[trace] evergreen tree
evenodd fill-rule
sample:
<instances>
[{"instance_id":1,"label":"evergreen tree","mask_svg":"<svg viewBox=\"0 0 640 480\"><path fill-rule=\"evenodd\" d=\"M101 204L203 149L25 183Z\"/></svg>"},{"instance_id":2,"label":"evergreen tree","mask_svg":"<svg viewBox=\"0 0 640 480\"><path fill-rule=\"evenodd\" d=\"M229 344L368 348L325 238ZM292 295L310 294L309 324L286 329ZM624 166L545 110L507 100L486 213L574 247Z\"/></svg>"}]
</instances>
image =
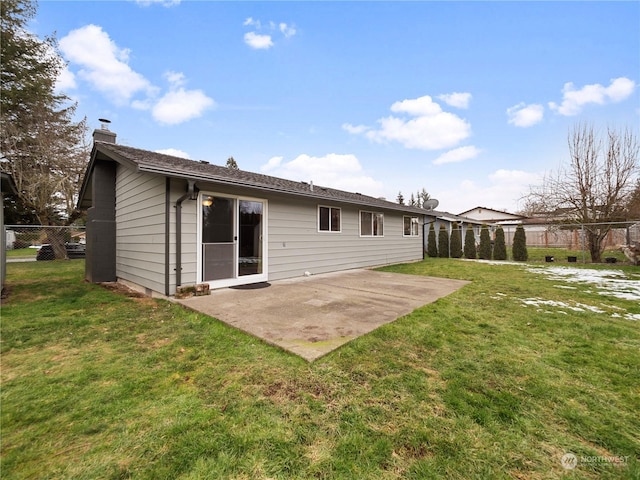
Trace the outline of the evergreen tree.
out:
<instances>
[{"instance_id":1,"label":"evergreen tree","mask_svg":"<svg viewBox=\"0 0 640 480\"><path fill-rule=\"evenodd\" d=\"M480 234L479 257L480 259L491 260L492 256L492 249L490 235L489 230L487 225L482 225Z\"/></svg>"},{"instance_id":2,"label":"evergreen tree","mask_svg":"<svg viewBox=\"0 0 640 480\"><path fill-rule=\"evenodd\" d=\"M470 259L476 259L477 255L477 252L475 240L475 236L473 228L471 225L468 225L466 230L465 237L464 250L464 254L465 258Z\"/></svg>"},{"instance_id":3,"label":"evergreen tree","mask_svg":"<svg viewBox=\"0 0 640 480\"><path fill-rule=\"evenodd\" d=\"M429 229L427 247L427 255L433 258L438 256L438 250L435 230L434 223L431 223Z\"/></svg>"},{"instance_id":4,"label":"evergreen tree","mask_svg":"<svg viewBox=\"0 0 640 480\"><path fill-rule=\"evenodd\" d=\"M237 170L239 169L238 165L233 156L232 156L228 158L226 163L226 167L230 169Z\"/></svg>"},{"instance_id":5,"label":"evergreen tree","mask_svg":"<svg viewBox=\"0 0 640 480\"><path fill-rule=\"evenodd\" d=\"M528 253L526 245L526 236L525 231L522 225L518 225L515 232L512 251L513 259L517 261L526 261L528 258Z\"/></svg>"},{"instance_id":6,"label":"evergreen tree","mask_svg":"<svg viewBox=\"0 0 640 480\"><path fill-rule=\"evenodd\" d=\"M450 239L450 256L453 258L462 258L462 245L461 226L457 222L453 222L452 229Z\"/></svg>"},{"instance_id":7,"label":"evergreen tree","mask_svg":"<svg viewBox=\"0 0 640 480\"><path fill-rule=\"evenodd\" d=\"M405 203L404 197L401 191L399 191L396 199L397 203L401 205L404 205Z\"/></svg>"},{"instance_id":8,"label":"evergreen tree","mask_svg":"<svg viewBox=\"0 0 640 480\"><path fill-rule=\"evenodd\" d=\"M507 260L507 252L506 248L504 231L502 227L498 226L495 233L495 239L493 253L493 260Z\"/></svg>"},{"instance_id":9,"label":"evergreen tree","mask_svg":"<svg viewBox=\"0 0 640 480\"><path fill-rule=\"evenodd\" d=\"M12 174L19 192L17 200L23 204L23 210L32 212L40 223L47 225L72 222L80 214L75 209L75 200L88 159L88 146L85 141L86 131L86 119L76 124L72 121L76 107L66 95L57 93L55 89L56 82L65 65L56 50L57 45L53 38L40 39L28 31L28 22L36 16L36 2L32 0L1 0L0 5L0 66L0 151L4 157L0 165L2 171Z\"/></svg>"},{"instance_id":10,"label":"evergreen tree","mask_svg":"<svg viewBox=\"0 0 640 480\"><path fill-rule=\"evenodd\" d=\"M438 256L441 258L449 258L449 235L445 226L440 224L440 226L438 237Z\"/></svg>"},{"instance_id":11,"label":"evergreen tree","mask_svg":"<svg viewBox=\"0 0 640 480\"><path fill-rule=\"evenodd\" d=\"M424 187L423 187L419 193L418 191L418 198L420 203L420 207L425 208L425 204L429 199L430 201L431 197Z\"/></svg>"}]
</instances>

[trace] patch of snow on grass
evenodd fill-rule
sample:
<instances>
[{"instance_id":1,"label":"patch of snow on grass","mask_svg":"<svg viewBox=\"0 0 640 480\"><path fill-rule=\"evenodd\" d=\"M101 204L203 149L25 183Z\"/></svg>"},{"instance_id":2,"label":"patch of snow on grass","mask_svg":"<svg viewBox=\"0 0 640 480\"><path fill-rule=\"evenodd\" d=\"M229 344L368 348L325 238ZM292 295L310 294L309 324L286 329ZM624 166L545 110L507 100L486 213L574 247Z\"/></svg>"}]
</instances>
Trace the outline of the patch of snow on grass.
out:
<instances>
[{"instance_id":1,"label":"patch of snow on grass","mask_svg":"<svg viewBox=\"0 0 640 480\"><path fill-rule=\"evenodd\" d=\"M547 275L551 280L559 280L572 283L589 284L593 284L596 288L598 293L602 295L609 295L626 300L640 300L640 281L628 279L624 272L613 270L606 270L586 269L567 267L528 267L527 271L534 273Z\"/></svg>"},{"instance_id":2,"label":"patch of snow on grass","mask_svg":"<svg viewBox=\"0 0 640 480\"><path fill-rule=\"evenodd\" d=\"M539 307L543 306L561 308L567 309L579 312L590 311L596 313L606 313L605 311L597 307L576 302L572 305L564 302L551 300L545 300L538 298L528 298L526 299L521 299L521 302L525 305L527 305Z\"/></svg>"},{"instance_id":3,"label":"patch of snow on grass","mask_svg":"<svg viewBox=\"0 0 640 480\"><path fill-rule=\"evenodd\" d=\"M613 313L615 314L611 314L612 318L623 318L629 320L639 321L640 319L640 314L635 314L627 313L623 315L622 315L618 313Z\"/></svg>"}]
</instances>

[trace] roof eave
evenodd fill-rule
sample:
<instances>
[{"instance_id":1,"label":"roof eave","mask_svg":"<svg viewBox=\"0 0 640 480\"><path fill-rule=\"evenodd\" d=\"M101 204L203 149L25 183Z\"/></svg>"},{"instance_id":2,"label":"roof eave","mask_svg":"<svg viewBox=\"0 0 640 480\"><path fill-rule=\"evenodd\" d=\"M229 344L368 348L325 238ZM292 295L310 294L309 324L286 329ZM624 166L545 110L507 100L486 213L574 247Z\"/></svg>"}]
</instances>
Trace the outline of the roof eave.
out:
<instances>
[{"instance_id":1,"label":"roof eave","mask_svg":"<svg viewBox=\"0 0 640 480\"><path fill-rule=\"evenodd\" d=\"M152 165L138 164L138 170L142 172L157 174L177 178L208 182L213 182L231 186L250 188L262 191L287 195L291 195L319 200L330 201L355 205L391 210L401 211L414 214L427 214L428 211L389 202L383 204L362 199L362 201L346 198L337 198L326 195L321 195L310 190L307 192L288 189L265 185L253 182L241 181L235 181L231 178L218 176L209 174L195 174L190 172L174 171ZM323 187L315 187L320 189Z\"/></svg>"}]
</instances>

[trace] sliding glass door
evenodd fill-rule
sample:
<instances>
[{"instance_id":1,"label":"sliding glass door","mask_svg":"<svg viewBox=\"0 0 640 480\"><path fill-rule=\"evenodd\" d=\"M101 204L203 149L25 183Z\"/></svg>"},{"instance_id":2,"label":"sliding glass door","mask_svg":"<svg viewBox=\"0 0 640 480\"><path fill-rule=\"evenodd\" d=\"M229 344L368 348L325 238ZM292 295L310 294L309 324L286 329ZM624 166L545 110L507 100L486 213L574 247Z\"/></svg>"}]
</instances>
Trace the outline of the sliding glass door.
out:
<instances>
[{"instance_id":1,"label":"sliding glass door","mask_svg":"<svg viewBox=\"0 0 640 480\"><path fill-rule=\"evenodd\" d=\"M263 270L263 250L262 246L263 232L263 202L255 201L239 200L239 236L238 245L239 249L238 268L238 276L262 274Z\"/></svg>"},{"instance_id":2,"label":"sliding glass door","mask_svg":"<svg viewBox=\"0 0 640 480\"><path fill-rule=\"evenodd\" d=\"M207 282L214 286L229 286L266 280L265 257L265 216L266 202L262 200L240 198L211 194L201 194L200 247L199 267L201 281Z\"/></svg>"},{"instance_id":3,"label":"sliding glass door","mask_svg":"<svg viewBox=\"0 0 640 480\"><path fill-rule=\"evenodd\" d=\"M235 277L235 256L236 240L234 220L235 208L235 199L215 196L205 195L202 200L202 235L203 281L210 281L226 279Z\"/></svg>"}]
</instances>

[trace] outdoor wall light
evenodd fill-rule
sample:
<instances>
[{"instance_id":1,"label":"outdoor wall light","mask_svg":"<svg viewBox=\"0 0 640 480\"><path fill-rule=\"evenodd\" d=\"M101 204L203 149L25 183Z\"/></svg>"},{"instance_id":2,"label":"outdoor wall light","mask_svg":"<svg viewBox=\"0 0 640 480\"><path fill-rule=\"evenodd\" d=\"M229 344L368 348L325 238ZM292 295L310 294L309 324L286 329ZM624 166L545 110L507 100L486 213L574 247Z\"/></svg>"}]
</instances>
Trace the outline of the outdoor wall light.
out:
<instances>
[{"instance_id":1,"label":"outdoor wall light","mask_svg":"<svg viewBox=\"0 0 640 480\"><path fill-rule=\"evenodd\" d=\"M202 201L202 205L206 207L211 207L209 206L213 205L213 197L209 196L204 196Z\"/></svg>"}]
</instances>

